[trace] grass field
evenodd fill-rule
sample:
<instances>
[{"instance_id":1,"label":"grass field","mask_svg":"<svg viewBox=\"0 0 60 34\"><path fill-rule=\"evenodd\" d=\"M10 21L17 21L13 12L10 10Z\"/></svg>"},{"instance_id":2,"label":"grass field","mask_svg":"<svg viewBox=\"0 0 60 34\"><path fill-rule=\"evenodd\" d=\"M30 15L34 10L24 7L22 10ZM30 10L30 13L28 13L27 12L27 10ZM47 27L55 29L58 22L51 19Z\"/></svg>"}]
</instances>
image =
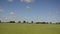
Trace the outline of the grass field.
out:
<instances>
[{"instance_id":1,"label":"grass field","mask_svg":"<svg viewBox=\"0 0 60 34\"><path fill-rule=\"evenodd\" d=\"M8 23L4 24L0 23L0 34L60 34L60 25L58 24L23 24L13 23L15 24L11 23L13 24Z\"/></svg>"}]
</instances>

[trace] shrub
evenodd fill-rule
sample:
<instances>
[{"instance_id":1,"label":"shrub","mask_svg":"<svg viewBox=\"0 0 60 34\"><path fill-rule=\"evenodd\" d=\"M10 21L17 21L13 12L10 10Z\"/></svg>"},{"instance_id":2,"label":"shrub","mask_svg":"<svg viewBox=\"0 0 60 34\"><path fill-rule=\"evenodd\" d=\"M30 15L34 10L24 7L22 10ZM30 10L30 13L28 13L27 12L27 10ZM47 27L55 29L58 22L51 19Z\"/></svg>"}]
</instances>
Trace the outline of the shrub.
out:
<instances>
[{"instance_id":1,"label":"shrub","mask_svg":"<svg viewBox=\"0 0 60 34\"><path fill-rule=\"evenodd\" d=\"M15 21L10 21L10 23L15 23Z\"/></svg>"}]
</instances>

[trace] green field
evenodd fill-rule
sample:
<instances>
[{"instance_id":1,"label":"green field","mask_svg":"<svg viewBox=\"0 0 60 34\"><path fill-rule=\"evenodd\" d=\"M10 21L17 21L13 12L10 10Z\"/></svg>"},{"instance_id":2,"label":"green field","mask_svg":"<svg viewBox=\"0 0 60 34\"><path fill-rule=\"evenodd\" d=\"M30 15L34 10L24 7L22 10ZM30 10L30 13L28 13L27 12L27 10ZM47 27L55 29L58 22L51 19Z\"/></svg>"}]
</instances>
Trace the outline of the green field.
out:
<instances>
[{"instance_id":1,"label":"green field","mask_svg":"<svg viewBox=\"0 0 60 34\"><path fill-rule=\"evenodd\" d=\"M60 25L58 24L23 24L13 23L15 24L11 23L13 24L7 23L3 24L5 23L0 23L0 34L60 34Z\"/></svg>"}]
</instances>

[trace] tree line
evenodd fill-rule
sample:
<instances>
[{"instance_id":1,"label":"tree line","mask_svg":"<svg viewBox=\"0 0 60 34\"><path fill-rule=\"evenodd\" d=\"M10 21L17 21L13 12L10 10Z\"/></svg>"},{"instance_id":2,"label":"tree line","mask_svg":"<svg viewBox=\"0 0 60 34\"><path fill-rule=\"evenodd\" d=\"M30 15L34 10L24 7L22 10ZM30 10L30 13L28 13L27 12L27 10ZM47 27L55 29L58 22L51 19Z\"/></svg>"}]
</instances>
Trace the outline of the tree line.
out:
<instances>
[{"instance_id":1,"label":"tree line","mask_svg":"<svg viewBox=\"0 0 60 34\"><path fill-rule=\"evenodd\" d=\"M37 22L31 21L30 23L25 21L21 22L22 21L18 21L17 23L23 23L32 24L36 23L34 24L60 24L60 22L53 23L51 22ZM0 20L0 23L16 23L15 21L3 22Z\"/></svg>"}]
</instances>

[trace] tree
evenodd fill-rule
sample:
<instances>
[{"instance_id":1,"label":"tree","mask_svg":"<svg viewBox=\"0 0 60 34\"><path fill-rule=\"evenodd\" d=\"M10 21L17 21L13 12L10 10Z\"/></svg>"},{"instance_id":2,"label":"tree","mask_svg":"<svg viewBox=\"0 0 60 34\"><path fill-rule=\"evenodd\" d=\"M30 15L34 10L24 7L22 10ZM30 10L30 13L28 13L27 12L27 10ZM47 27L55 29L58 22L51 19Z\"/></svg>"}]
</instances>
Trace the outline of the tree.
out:
<instances>
[{"instance_id":1,"label":"tree","mask_svg":"<svg viewBox=\"0 0 60 34\"><path fill-rule=\"evenodd\" d=\"M56 22L55 24L60 24L60 22Z\"/></svg>"},{"instance_id":2,"label":"tree","mask_svg":"<svg viewBox=\"0 0 60 34\"><path fill-rule=\"evenodd\" d=\"M57 22L54 24L59 24Z\"/></svg>"},{"instance_id":3,"label":"tree","mask_svg":"<svg viewBox=\"0 0 60 34\"><path fill-rule=\"evenodd\" d=\"M18 21L18 23L21 23L21 21Z\"/></svg>"},{"instance_id":4,"label":"tree","mask_svg":"<svg viewBox=\"0 0 60 34\"><path fill-rule=\"evenodd\" d=\"M15 23L15 21L10 21L10 23Z\"/></svg>"},{"instance_id":5,"label":"tree","mask_svg":"<svg viewBox=\"0 0 60 34\"><path fill-rule=\"evenodd\" d=\"M52 24L52 22L49 23Z\"/></svg>"},{"instance_id":6,"label":"tree","mask_svg":"<svg viewBox=\"0 0 60 34\"><path fill-rule=\"evenodd\" d=\"M26 21L23 21L23 23L26 23Z\"/></svg>"},{"instance_id":7,"label":"tree","mask_svg":"<svg viewBox=\"0 0 60 34\"><path fill-rule=\"evenodd\" d=\"M41 24L41 22L36 22L36 24Z\"/></svg>"},{"instance_id":8,"label":"tree","mask_svg":"<svg viewBox=\"0 0 60 34\"><path fill-rule=\"evenodd\" d=\"M33 23L33 21L30 22Z\"/></svg>"},{"instance_id":9,"label":"tree","mask_svg":"<svg viewBox=\"0 0 60 34\"><path fill-rule=\"evenodd\" d=\"M28 24L30 22L25 22Z\"/></svg>"},{"instance_id":10,"label":"tree","mask_svg":"<svg viewBox=\"0 0 60 34\"><path fill-rule=\"evenodd\" d=\"M60 24L60 22L57 23Z\"/></svg>"},{"instance_id":11,"label":"tree","mask_svg":"<svg viewBox=\"0 0 60 34\"><path fill-rule=\"evenodd\" d=\"M46 22L42 22L42 24L46 24Z\"/></svg>"},{"instance_id":12,"label":"tree","mask_svg":"<svg viewBox=\"0 0 60 34\"><path fill-rule=\"evenodd\" d=\"M48 22L45 23L48 24Z\"/></svg>"},{"instance_id":13,"label":"tree","mask_svg":"<svg viewBox=\"0 0 60 34\"><path fill-rule=\"evenodd\" d=\"M1 24L1 19L0 22Z\"/></svg>"}]
</instances>

